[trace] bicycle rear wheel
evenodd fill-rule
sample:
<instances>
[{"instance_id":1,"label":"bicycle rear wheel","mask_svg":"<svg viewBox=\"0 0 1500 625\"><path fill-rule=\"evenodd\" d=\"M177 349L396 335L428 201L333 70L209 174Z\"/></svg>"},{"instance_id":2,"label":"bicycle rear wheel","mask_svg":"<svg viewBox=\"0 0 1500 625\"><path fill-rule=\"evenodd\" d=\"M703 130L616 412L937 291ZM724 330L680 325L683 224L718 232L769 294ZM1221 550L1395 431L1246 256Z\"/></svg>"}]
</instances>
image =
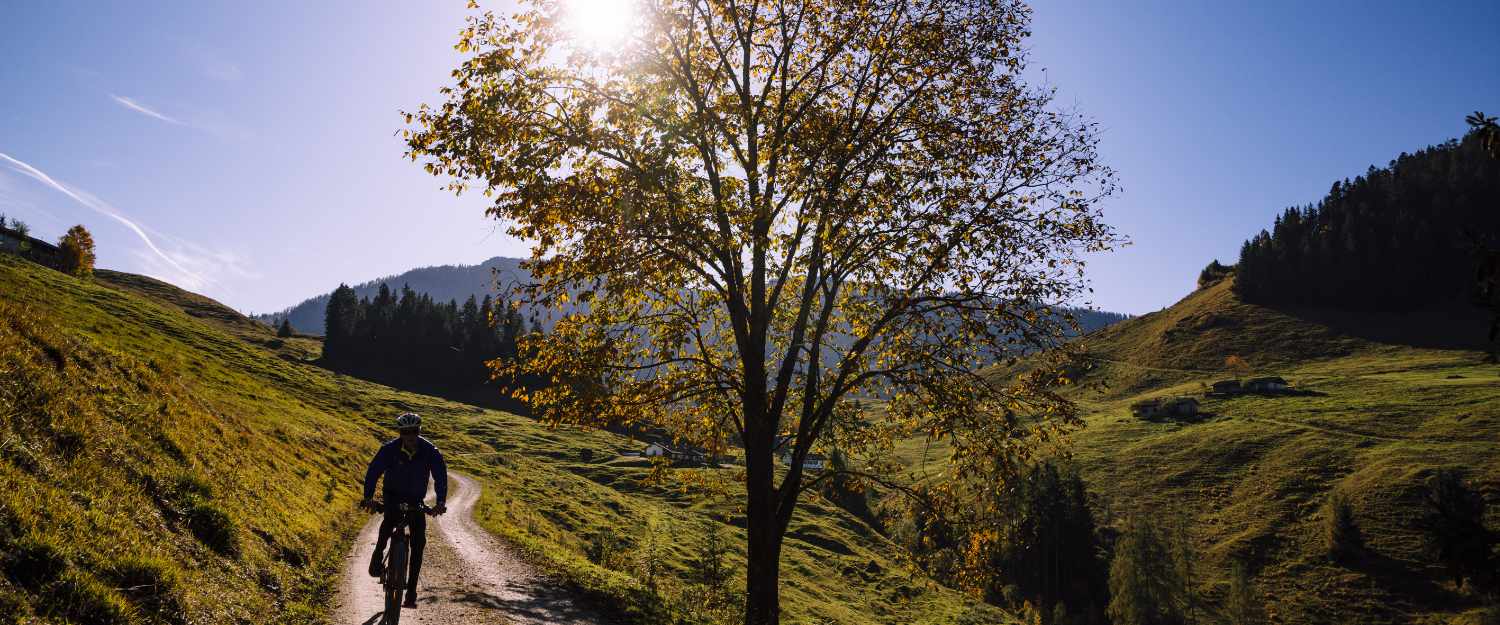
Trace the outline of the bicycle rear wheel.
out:
<instances>
[{"instance_id":1,"label":"bicycle rear wheel","mask_svg":"<svg viewBox=\"0 0 1500 625\"><path fill-rule=\"evenodd\" d=\"M404 535L397 533L391 539L384 580L385 603L384 624L389 625L398 625L401 612L402 595L405 585L405 579L407 572L408 544Z\"/></svg>"}]
</instances>

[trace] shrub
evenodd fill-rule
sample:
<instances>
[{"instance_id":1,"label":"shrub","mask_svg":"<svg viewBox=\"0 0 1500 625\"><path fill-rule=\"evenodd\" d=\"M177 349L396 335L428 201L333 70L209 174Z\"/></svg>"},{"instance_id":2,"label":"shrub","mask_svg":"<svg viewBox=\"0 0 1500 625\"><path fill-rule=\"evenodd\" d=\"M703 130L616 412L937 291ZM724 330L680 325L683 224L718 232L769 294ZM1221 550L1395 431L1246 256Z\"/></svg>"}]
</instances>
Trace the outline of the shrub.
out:
<instances>
[{"instance_id":1,"label":"shrub","mask_svg":"<svg viewBox=\"0 0 1500 625\"><path fill-rule=\"evenodd\" d=\"M216 552L226 556L235 556L238 552L235 527L231 518L221 509L208 501L197 501L187 510L187 520L188 526L193 535Z\"/></svg>"},{"instance_id":2,"label":"shrub","mask_svg":"<svg viewBox=\"0 0 1500 625\"><path fill-rule=\"evenodd\" d=\"M9 625L29 624L35 622L34 614L30 605L19 591L9 588L0 588L0 624Z\"/></svg>"},{"instance_id":3,"label":"shrub","mask_svg":"<svg viewBox=\"0 0 1500 625\"><path fill-rule=\"evenodd\" d=\"M1361 531L1354 516L1352 505L1345 493L1335 492L1330 497L1324 508L1324 532L1325 544L1329 556L1336 561L1345 562L1357 557L1364 551L1364 543Z\"/></svg>"},{"instance_id":4,"label":"shrub","mask_svg":"<svg viewBox=\"0 0 1500 625\"><path fill-rule=\"evenodd\" d=\"M694 581L713 591L722 590L728 580L728 570L724 562L728 549L728 545L722 523L711 521L693 564Z\"/></svg>"},{"instance_id":5,"label":"shrub","mask_svg":"<svg viewBox=\"0 0 1500 625\"><path fill-rule=\"evenodd\" d=\"M143 612L165 622L185 624L186 620L179 596L178 582L175 570L168 562L160 558L135 556L114 560L104 567L102 575L112 583L136 606Z\"/></svg>"},{"instance_id":6,"label":"shrub","mask_svg":"<svg viewBox=\"0 0 1500 625\"><path fill-rule=\"evenodd\" d=\"M59 583L52 586L48 598L55 607L54 611L82 625L110 625L130 623L132 611L130 605L120 594L104 584L80 571L74 570L66 573Z\"/></svg>"},{"instance_id":7,"label":"shrub","mask_svg":"<svg viewBox=\"0 0 1500 625\"><path fill-rule=\"evenodd\" d=\"M669 530L664 518L660 512L653 512L648 519L635 554L636 576L647 588L655 590L658 582L667 569L664 559L667 555Z\"/></svg>"},{"instance_id":8,"label":"shrub","mask_svg":"<svg viewBox=\"0 0 1500 625\"><path fill-rule=\"evenodd\" d=\"M175 476L173 484L173 495L180 500L188 500L196 498L206 498L212 495L212 487L207 481L193 473L183 472Z\"/></svg>"},{"instance_id":9,"label":"shrub","mask_svg":"<svg viewBox=\"0 0 1500 625\"><path fill-rule=\"evenodd\" d=\"M1215 259L1201 271L1197 281L1198 288L1201 289L1212 285L1220 281L1234 272L1235 265L1224 265Z\"/></svg>"},{"instance_id":10,"label":"shrub","mask_svg":"<svg viewBox=\"0 0 1500 625\"><path fill-rule=\"evenodd\" d=\"M600 530L589 535L589 541L585 548L585 555L593 563L604 568L615 570L620 570L623 566L624 555L628 547L625 539L615 532L607 530Z\"/></svg>"},{"instance_id":11,"label":"shrub","mask_svg":"<svg viewBox=\"0 0 1500 625\"><path fill-rule=\"evenodd\" d=\"M0 561L8 577L19 586L34 591L55 580L68 568L68 562L65 553L48 538L37 535L28 535L15 543Z\"/></svg>"}]
</instances>

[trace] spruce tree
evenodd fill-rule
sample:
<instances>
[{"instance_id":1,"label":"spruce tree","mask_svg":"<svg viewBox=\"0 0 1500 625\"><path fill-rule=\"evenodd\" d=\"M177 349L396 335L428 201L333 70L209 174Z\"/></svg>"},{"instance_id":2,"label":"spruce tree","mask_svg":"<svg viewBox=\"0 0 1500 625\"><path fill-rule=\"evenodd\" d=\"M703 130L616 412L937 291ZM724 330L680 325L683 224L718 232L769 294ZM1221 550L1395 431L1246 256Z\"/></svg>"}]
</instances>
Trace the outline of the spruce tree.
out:
<instances>
[{"instance_id":1,"label":"spruce tree","mask_svg":"<svg viewBox=\"0 0 1500 625\"><path fill-rule=\"evenodd\" d=\"M288 317L283 317L277 331L277 337L292 337L294 333L292 326L290 325Z\"/></svg>"},{"instance_id":2,"label":"spruce tree","mask_svg":"<svg viewBox=\"0 0 1500 625\"><path fill-rule=\"evenodd\" d=\"M1167 537L1148 517L1140 516L1134 520L1116 545L1109 578L1110 600L1107 613L1113 625L1178 625L1184 622L1181 591L1183 587L1173 550L1168 543Z\"/></svg>"},{"instance_id":3,"label":"spruce tree","mask_svg":"<svg viewBox=\"0 0 1500 625\"><path fill-rule=\"evenodd\" d=\"M353 354L355 335L361 312L358 298L352 288L345 284L341 284L331 293L325 314L325 339L323 352L324 358L335 361L351 358Z\"/></svg>"}]
</instances>

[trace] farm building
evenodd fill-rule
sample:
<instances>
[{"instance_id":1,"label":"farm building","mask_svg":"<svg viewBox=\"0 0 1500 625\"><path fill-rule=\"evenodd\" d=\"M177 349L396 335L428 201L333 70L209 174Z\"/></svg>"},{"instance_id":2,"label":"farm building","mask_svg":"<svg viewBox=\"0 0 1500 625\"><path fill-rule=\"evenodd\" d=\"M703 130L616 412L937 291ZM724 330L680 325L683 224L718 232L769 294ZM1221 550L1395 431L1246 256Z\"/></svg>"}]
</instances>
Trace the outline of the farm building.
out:
<instances>
[{"instance_id":1,"label":"farm building","mask_svg":"<svg viewBox=\"0 0 1500 625\"><path fill-rule=\"evenodd\" d=\"M1197 416L1199 409L1199 403L1196 399L1189 397L1174 397L1170 398L1159 398L1140 401L1131 405L1132 414L1139 418L1151 419L1166 417L1185 418Z\"/></svg>"},{"instance_id":2,"label":"farm building","mask_svg":"<svg viewBox=\"0 0 1500 625\"><path fill-rule=\"evenodd\" d=\"M707 460L707 455L703 450L688 446L680 447L675 447L659 442L652 442L640 453L644 457L665 457L675 465L686 465L693 466L705 464Z\"/></svg>"},{"instance_id":3,"label":"farm building","mask_svg":"<svg viewBox=\"0 0 1500 625\"><path fill-rule=\"evenodd\" d=\"M802 466L805 471L816 471L824 469L827 465L827 459L821 454L810 453L803 458ZM790 448L785 448L779 457L780 461L784 464L790 466L791 462L791 452Z\"/></svg>"},{"instance_id":4,"label":"farm building","mask_svg":"<svg viewBox=\"0 0 1500 625\"><path fill-rule=\"evenodd\" d=\"M1277 377L1262 377L1252 379L1245 382L1244 387L1247 392L1275 393L1289 390L1290 386L1283 378Z\"/></svg>"},{"instance_id":5,"label":"farm building","mask_svg":"<svg viewBox=\"0 0 1500 625\"><path fill-rule=\"evenodd\" d=\"M1212 394L1221 395L1233 395L1241 393L1243 390L1240 380L1225 380L1212 383Z\"/></svg>"},{"instance_id":6,"label":"farm building","mask_svg":"<svg viewBox=\"0 0 1500 625\"><path fill-rule=\"evenodd\" d=\"M57 246L10 229L0 225L0 252L13 254L42 265L59 270L62 266L61 252Z\"/></svg>"}]
</instances>

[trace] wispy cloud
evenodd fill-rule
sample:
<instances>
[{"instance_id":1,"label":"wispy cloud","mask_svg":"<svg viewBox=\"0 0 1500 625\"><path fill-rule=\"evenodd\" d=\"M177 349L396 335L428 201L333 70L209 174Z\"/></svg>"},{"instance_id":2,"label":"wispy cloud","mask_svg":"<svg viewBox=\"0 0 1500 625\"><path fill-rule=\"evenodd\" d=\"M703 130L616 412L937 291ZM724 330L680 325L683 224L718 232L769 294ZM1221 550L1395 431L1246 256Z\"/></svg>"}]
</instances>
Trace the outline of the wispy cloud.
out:
<instances>
[{"instance_id":1,"label":"wispy cloud","mask_svg":"<svg viewBox=\"0 0 1500 625\"><path fill-rule=\"evenodd\" d=\"M218 52L208 46L196 44L185 44L184 49L185 55L193 61L205 76L216 81L225 82L234 82L240 80L243 75L238 65L232 62Z\"/></svg>"},{"instance_id":2,"label":"wispy cloud","mask_svg":"<svg viewBox=\"0 0 1500 625\"><path fill-rule=\"evenodd\" d=\"M166 122L178 125L188 125L184 122L161 113L143 105L130 98L113 94L109 94L111 98L121 105L129 109L150 117Z\"/></svg>"},{"instance_id":3,"label":"wispy cloud","mask_svg":"<svg viewBox=\"0 0 1500 625\"><path fill-rule=\"evenodd\" d=\"M88 192L65 185L31 165L0 152L0 160L8 163L11 169L29 177L65 195L84 206L121 223L138 236L151 252L152 264L160 260L159 268L174 270L187 288L200 288L214 281L201 273L189 269L184 265L192 262L180 262L178 258L193 259L192 254L177 250L172 254L163 251L140 225L106 202Z\"/></svg>"}]
</instances>

